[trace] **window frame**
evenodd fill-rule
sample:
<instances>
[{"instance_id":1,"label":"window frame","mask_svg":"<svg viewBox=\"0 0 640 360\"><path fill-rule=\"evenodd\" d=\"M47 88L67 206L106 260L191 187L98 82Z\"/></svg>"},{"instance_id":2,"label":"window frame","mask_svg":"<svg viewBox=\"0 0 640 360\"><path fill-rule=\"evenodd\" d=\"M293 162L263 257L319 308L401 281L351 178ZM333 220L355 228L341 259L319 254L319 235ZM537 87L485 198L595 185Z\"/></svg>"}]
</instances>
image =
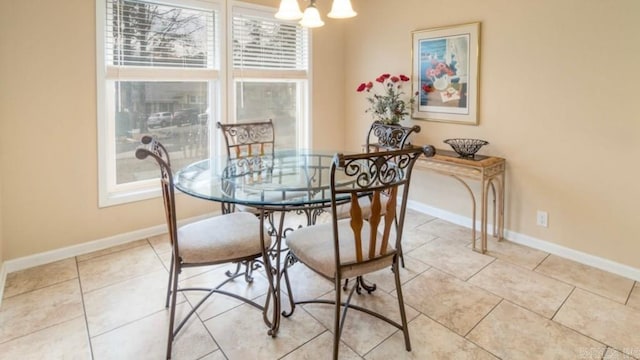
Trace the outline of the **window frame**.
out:
<instances>
[{"instance_id":1,"label":"window frame","mask_svg":"<svg viewBox=\"0 0 640 360\"><path fill-rule=\"evenodd\" d=\"M311 76L312 34L307 28L302 28L305 37L307 49L306 70L291 70L273 69L269 70L259 69L235 69L233 61L233 18L238 12L256 17L260 17L277 22L286 23L296 25L296 21L277 20L274 16L278 9L239 1L231 1L227 13L227 51L226 55L228 67L227 78L227 93L232 95L227 98L227 106L230 119L237 123L236 104L239 98L236 89L236 80L241 79L247 82L295 82L299 84L297 88L297 103L296 126L298 130L298 136L296 136L296 147L301 148L309 148L311 144L310 130L311 126L310 109L311 98L310 94Z\"/></svg>"},{"instance_id":2,"label":"window frame","mask_svg":"<svg viewBox=\"0 0 640 360\"><path fill-rule=\"evenodd\" d=\"M153 198L162 196L157 184L157 178L117 184L115 142L116 137L115 116L113 112L115 105L108 89L109 85L117 81L204 81L208 83L208 97L209 109L217 109L215 113L210 113L209 130L210 135L213 128L211 124L224 115L221 98L224 88L226 28L223 2L215 0L153 0L149 2L170 6L199 8L214 11L217 21L214 25L214 57L211 68L182 68L127 66L108 65L106 58L106 44L108 33L106 14L107 3L112 0L96 0L96 39L97 127L98 161L98 207L100 208ZM209 149L214 149L215 136L209 136Z\"/></svg>"}]
</instances>

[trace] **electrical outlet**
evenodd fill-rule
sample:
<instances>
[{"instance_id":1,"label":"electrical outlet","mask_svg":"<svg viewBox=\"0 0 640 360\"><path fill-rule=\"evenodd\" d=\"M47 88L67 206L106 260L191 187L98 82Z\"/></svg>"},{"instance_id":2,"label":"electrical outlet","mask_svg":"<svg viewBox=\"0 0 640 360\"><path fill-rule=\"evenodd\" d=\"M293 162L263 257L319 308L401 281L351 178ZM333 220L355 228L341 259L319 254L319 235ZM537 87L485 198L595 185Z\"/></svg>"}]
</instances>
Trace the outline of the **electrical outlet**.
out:
<instances>
[{"instance_id":1,"label":"electrical outlet","mask_svg":"<svg viewBox=\"0 0 640 360\"><path fill-rule=\"evenodd\" d=\"M538 226L547 227L548 227L548 214L546 211L542 211L538 210L537 212L536 223Z\"/></svg>"}]
</instances>

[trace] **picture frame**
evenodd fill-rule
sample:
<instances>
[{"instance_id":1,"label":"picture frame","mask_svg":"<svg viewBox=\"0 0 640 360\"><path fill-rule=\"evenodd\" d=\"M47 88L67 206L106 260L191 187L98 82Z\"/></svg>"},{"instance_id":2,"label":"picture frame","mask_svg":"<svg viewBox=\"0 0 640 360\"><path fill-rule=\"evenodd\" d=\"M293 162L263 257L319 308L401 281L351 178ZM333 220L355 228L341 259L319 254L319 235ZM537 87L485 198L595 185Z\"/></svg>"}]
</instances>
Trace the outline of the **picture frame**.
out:
<instances>
[{"instance_id":1,"label":"picture frame","mask_svg":"<svg viewBox=\"0 0 640 360\"><path fill-rule=\"evenodd\" d=\"M413 93L419 92L412 114L412 118L417 119L473 125L478 125L479 57L480 22L470 23L430 29L412 31L412 81Z\"/></svg>"}]
</instances>

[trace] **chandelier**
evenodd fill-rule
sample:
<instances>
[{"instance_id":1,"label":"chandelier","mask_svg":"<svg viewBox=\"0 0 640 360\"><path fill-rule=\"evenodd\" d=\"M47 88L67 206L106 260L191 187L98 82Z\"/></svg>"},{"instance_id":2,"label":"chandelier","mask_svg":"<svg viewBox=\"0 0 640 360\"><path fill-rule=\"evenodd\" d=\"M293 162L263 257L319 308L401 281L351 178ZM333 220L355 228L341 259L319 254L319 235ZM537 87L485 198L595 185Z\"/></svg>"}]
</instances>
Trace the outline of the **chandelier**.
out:
<instances>
[{"instance_id":1,"label":"chandelier","mask_svg":"<svg viewBox=\"0 0 640 360\"><path fill-rule=\"evenodd\" d=\"M310 0L310 3L303 13L300 9L297 0L281 0L279 10L275 15L276 18L283 20L300 20L300 26L311 28L320 27L324 25L317 8L315 4L317 0ZM327 15L328 17L337 19L350 18L356 16L357 14L353 9L350 0L333 0L331 11Z\"/></svg>"}]
</instances>

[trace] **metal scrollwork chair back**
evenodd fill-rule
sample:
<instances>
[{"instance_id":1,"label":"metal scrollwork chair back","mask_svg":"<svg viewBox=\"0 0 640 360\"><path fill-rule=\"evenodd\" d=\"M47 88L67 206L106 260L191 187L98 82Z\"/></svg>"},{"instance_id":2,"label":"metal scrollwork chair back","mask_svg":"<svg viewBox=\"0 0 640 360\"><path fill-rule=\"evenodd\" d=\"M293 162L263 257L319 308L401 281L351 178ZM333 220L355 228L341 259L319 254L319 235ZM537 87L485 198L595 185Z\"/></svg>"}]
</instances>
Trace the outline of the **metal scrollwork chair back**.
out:
<instances>
[{"instance_id":1,"label":"metal scrollwork chair back","mask_svg":"<svg viewBox=\"0 0 640 360\"><path fill-rule=\"evenodd\" d=\"M250 176L271 178L270 170L273 165L275 150L275 132L273 123L270 119L266 121L227 124L223 124L217 121L217 126L221 131L224 136L227 154L228 166L233 176L239 176L243 174ZM246 211L257 214L258 211L241 205L235 206L233 204L223 203L222 208L223 213L229 213L235 210Z\"/></svg>"},{"instance_id":2,"label":"metal scrollwork chair back","mask_svg":"<svg viewBox=\"0 0 640 360\"><path fill-rule=\"evenodd\" d=\"M385 151L403 149L407 144L408 139L411 134L420 132L420 126L416 125L412 127L404 127L399 125L385 124L379 121L374 121L367 134L365 146L365 152ZM360 204L363 209L363 216L367 219L369 212L370 200L367 196L360 199ZM344 218L349 216L350 206L348 203L337 207L339 217Z\"/></svg>"},{"instance_id":3,"label":"metal scrollwork chair back","mask_svg":"<svg viewBox=\"0 0 640 360\"><path fill-rule=\"evenodd\" d=\"M156 161L160 168L162 192L169 237L172 250L165 307L170 308L169 332L167 346L167 359L171 358L173 340L188 320L203 303L214 293L226 295L245 302L263 311L264 316L264 306L242 296L222 289L224 285L240 276L244 276L246 281L251 282L251 273L256 267L246 266L247 272L229 273L229 277L213 288L199 288L179 287L179 276L183 268L214 265L227 263L248 264L257 264L271 243L271 238L260 227L260 220L248 213L234 213L217 216L187 224L178 228L176 220L176 207L173 175L170 163L169 152L165 146L151 136L143 136L135 153L137 158L141 160L151 158ZM175 327L176 303L179 292L202 291L206 294L187 314Z\"/></svg>"},{"instance_id":4,"label":"metal scrollwork chair back","mask_svg":"<svg viewBox=\"0 0 640 360\"><path fill-rule=\"evenodd\" d=\"M377 317L398 328L403 332L406 350L411 349L398 266L399 246L402 240L403 228L412 169L419 155L433 156L436 150L431 146L420 147L412 146L404 149L352 155L336 155L331 171L332 222L295 230L287 238L288 252L284 275L291 305L291 311L283 316L291 316L297 304L321 303L334 305L333 358L337 360L339 339L348 309L355 309ZM368 308L351 304L352 297L358 285L353 285L345 301L341 300L341 282L346 279L359 277L389 267L394 271L388 273L394 275L400 316L400 323ZM311 269L334 283L335 300L316 299L300 301L294 301L287 268L300 261ZM335 207L346 198L350 200L350 216L346 219L338 219ZM371 207L368 222L363 218L361 205L357 199L365 195L371 195ZM387 198L384 205L381 199L384 192ZM393 232L392 228L397 219L397 226Z\"/></svg>"},{"instance_id":5,"label":"metal scrollwork chair back","mask_svg":"<svg viewBox=\"0 0 640 360\"><path fill-rule=\"evenodd\" d=\"M217 123L217 127L222 130L225 140L228 158L233 159L257 156L274 155L275 141L275 133L273 123L271 119L266 121L230 124Z\"/></svg>"},{"instance_id":6,"label":"metal scrollwork chair back","mask_svg":"<svg viewBox=\"0 0 640 360\"><path fill-rule=\"evenodd\" d=\"M367 152L385 150L394 150L404 148L408 143L408 139L412 133L419 133L421 129L420 126L416 125L409 127L404 127L399 125L389 124L385 124L379 121L372 122L372 124L367 134L365 146L365 151Z\"/></svg>"}]
</instances>

